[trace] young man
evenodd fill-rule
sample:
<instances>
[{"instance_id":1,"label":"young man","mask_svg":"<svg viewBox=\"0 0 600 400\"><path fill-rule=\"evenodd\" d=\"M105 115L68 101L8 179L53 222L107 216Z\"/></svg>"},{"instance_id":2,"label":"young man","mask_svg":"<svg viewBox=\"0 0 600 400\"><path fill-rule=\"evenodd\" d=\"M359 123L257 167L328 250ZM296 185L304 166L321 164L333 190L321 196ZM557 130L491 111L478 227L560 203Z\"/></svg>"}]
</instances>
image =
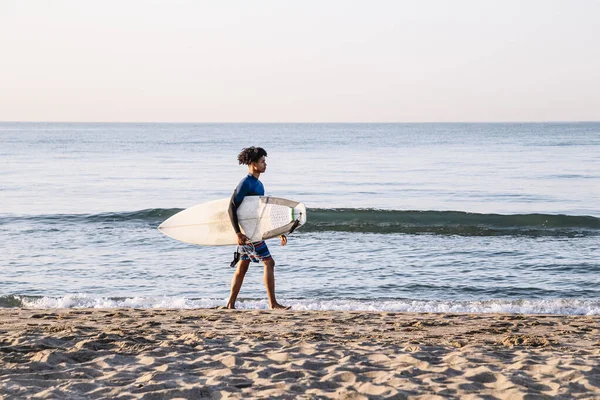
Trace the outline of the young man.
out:
<instances>
[{"instance_id":1,"label":"young man","mask_svg":"<svg viewBox=\"0 0 600 400\"><path fill-rule=\"evenodd\" d=\"M269 307L273 309L286 309L290 308L281 305L276 301L274 271L275 263L265 242L261 241L253 243L254 252L248 253L241 246L249 242L248 238L241 232L236 211L246 196L264 196L264 188L259 179L260 175L266 171L266 159L267 153L262 147L250 147L242 150L238 157L239 165L244 164L248 166L249 174L239 183L232 196L229 208L229 215L238 239L238 251L241 256L232 280L230 296L226 307L234 310L236 300L251 261L264 263L264 281L268 295ZM281 234L280 239L282 247L287 244L287 237Z\"/></svg>"}]
</instances>

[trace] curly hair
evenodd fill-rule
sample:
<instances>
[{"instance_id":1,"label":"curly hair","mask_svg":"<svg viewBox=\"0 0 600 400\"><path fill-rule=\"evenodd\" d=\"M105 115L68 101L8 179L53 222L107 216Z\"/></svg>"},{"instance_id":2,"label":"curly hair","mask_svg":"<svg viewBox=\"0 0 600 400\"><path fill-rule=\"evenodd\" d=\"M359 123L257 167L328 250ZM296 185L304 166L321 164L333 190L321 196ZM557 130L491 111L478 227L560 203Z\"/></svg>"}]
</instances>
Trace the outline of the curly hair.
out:
<instances>
[{"instance_id":1,"label":"curly hair","mask_svg":"<svg viewBox=\"0 0 600 400\"><path fill-rule=\"evenodd\" d=\"M248 148L244 148L239 154L237 158L240 164L249 165L253 162L257 162L262 156L267 156L267 152L261 147L255 147L253 146Z\"/></svg>"}]
</instances>

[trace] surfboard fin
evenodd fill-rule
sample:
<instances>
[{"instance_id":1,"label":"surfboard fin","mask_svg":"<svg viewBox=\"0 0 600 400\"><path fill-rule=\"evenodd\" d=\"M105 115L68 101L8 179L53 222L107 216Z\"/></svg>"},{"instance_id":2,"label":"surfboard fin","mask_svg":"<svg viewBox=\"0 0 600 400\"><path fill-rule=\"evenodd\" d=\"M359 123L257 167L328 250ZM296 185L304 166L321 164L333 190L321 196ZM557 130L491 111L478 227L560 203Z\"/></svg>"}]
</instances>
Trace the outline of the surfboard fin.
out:
<instances>
[{"instance_id":1,"label":"surfboard fin","mask_svg":"<svg viewBox=\"0 0 600 400\"><path fill-rule=\"evenodd\" d=\"M288 234L289 235L291 235L298 226L300 223L300 219L297 219L292 226Z\"/></svg>"}]
</instances>

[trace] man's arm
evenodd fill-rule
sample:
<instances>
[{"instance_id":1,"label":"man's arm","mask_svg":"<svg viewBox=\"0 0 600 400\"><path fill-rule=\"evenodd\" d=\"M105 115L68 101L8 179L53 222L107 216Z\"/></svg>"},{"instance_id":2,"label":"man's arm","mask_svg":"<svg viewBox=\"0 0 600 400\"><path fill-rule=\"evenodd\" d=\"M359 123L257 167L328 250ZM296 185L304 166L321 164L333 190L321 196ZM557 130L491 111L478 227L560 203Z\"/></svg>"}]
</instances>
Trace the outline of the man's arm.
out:
<instances>
[{"instance_id":1,"label":"man's arm","mask_svg":"<svg viewBox=\"0 0 600 400\"><path fill-rule=\"evenodd\" d=\"M239 245L242 245L248 241L248 239L241 231L238 220L237 211L243 200L247 194L249 189L246 181L242 181L238 186L234 192L231 198L228 211L231 223L234 230L237 236Z\"/></svg>"},{"instance_id":2,"label":"man's arm","mask_svg":"<svg viewBox=\"0 0 600 400\"><path fill-rule=\"evenodd\" d=\"M228 213L234 230L236 234L241 233L241 229L240 228L237 214L237 210L240 204L236 204L235 200L237 192L237 188L232 195L229 205Z\"/></svg>"}]
</instances>

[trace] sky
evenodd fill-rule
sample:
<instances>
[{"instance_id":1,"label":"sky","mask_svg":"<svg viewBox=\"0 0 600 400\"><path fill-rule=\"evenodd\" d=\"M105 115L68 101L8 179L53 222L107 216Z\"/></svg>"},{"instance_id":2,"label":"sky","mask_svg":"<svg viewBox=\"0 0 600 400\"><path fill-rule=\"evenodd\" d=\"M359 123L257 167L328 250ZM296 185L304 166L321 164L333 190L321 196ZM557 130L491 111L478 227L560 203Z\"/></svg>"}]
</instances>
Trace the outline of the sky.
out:
<instances>
[{"instance_id":1,"label":"sky","mask_svg":"<svg viewBox=\"0 0 600 400\"><path fill-rule=\"evenodd\" d=\"M163 122L440 122L599 121L600 113L600 0L417 0L395 1L309 0L297 1L275 0L163 1L141 0L0 0L0 121Z\"/></svg>"}]
</instances>

